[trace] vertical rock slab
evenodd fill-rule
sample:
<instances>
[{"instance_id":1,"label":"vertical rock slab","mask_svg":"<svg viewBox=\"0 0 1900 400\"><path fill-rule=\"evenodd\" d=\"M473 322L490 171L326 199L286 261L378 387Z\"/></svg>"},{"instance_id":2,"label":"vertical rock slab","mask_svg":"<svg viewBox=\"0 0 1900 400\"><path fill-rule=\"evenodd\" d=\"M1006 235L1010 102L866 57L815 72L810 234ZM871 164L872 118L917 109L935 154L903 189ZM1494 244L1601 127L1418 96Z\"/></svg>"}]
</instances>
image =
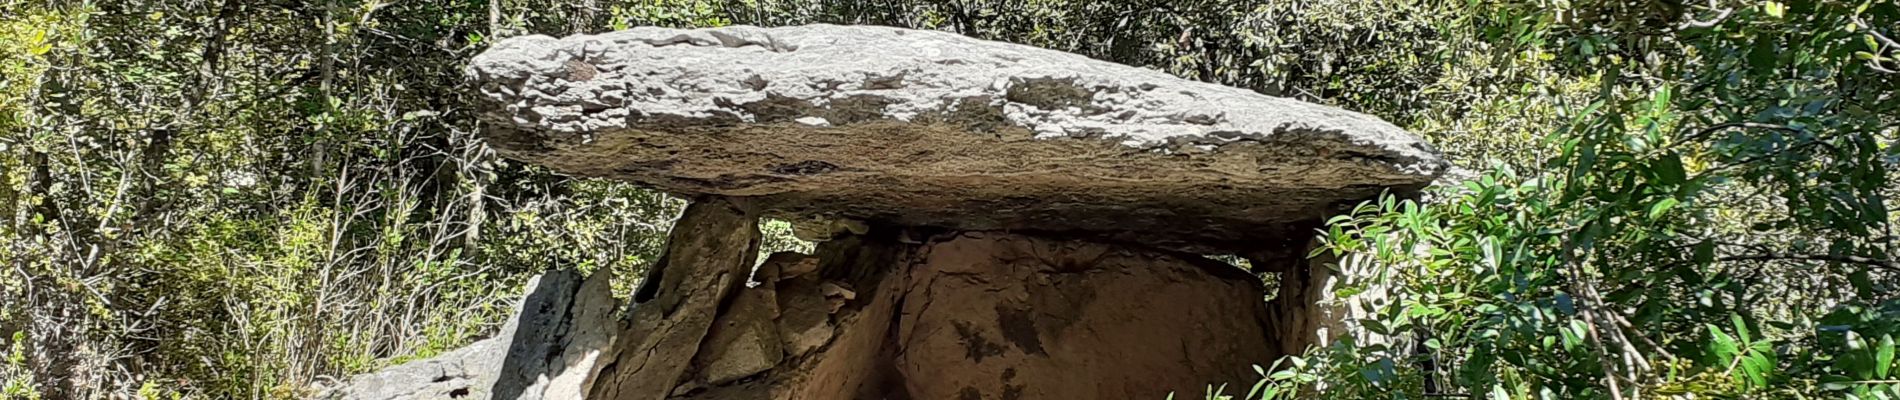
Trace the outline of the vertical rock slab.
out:
<instances>
[{"instance_id":1,"label":"vertical rock slab","mask_svg":"<svg viewBox=\"0 0 1900 400\"><path fill-rule=\"evenodd\" d=\"M904 375L906 392L913 399L1164 399L1172 392L1179 398L1200 398L1208 384L1247 383L1258 378L1251 366L1275 360L1283 351L1269 343L1260 281L1233 266L1195 256L1080 241L1066 241L999 233L967 233L928 246L911 272L897 338L901 350L896 361Z\"/></svg>"},{"instance_id":2,"label":"vertical rock slab","mask_svg":"<svg viewBox=\"0 0 1900 400\"><path fill-rule=\"evenodd\" d=\"M1280 273L1279 287L1274 299L1268 302L1268 321L1275 344L1283 354L1300 354L1309 346L1326 342L1328 333L1324 328L1333 325L1327 318L1334 314L1326 302L1330 299L1332 272L1323 267L1307 268L1304 263L1289 263L1296 267L1276 268L1269 271Z\"/></svg>"},{"instance_id":3,"label":"vertical rock slab","mask_svg":"<svg viewBox=\"0 0 1900 400\"><path fill-rule=\"evenodd\" d=\"M901 376L893 361L900 350L893 339L906 291L907 273L914 247L888 238L852 238L822 245L815 256L786 253L773 254L755 276L778 276L775 295L780 307L779 339L785 343L783 360L774 367L740 379L714 383L712 368L698 371L699 380L674 390L672 398L714 400L893 399L904 398ZM821 287L856 287L860 292L848 297L828 295ZM746 300L742 292L723 319L743 320L737 302ZM764 283L744 290L756 291L765 287ZM829 304L835 300L840 307L834 310ZM707 356L711 350L703 349L701 356ZM831 268L819 268L820 261Z\"/></svg>"},{"instance_id":4,"label":"vertical rock slab","mask_svg":"<svg viewBox=\"0 0 1900 400\"><path fill-rule=\"evenodd\" d=\"M610 291L611 273L603 269L584 280L575 271L557 270L531 279L514 315L496 336L448 353L387 368L381 371L351 377L345 385L323 391L315 398L345 400L405 400L444 399L467 400L506 399L578 399L598 373L596 359L611 347L615 332L612 313L617 307Z\"/></svg>"},{"instance_id":5,"label":"vertical rock slab","mask_svg":"<svg viewBox=\"0 0 1900 400\"><path fill-rule=\"evenodd\" d=\"M544 354L548 372L535 378L536 384L529 387L528 393L540 393L539 399L574 399L583 397L598 377L604 356L612 349L619 330L616 321L617 304L612 295L612 272L605 267L595 272L579 285L567 313L564 333L555 342L561 350L558 354Z\"/></svg>"},{"instance_id":6,"label":"vertical rock slab","mask_svg":"<svg viewBox=\"0 0 1900 400\"><path fill-rule=\"evenodd\" d=\"M1244 255L1256 271L1271 274L1277 278L1277 290L1267 304L1267 319L1275 345L1284 354L1300 354L1309 346L1328 342L1327 335L1334 333L1325 329L1335 325L1331 319L1338 316L1330 304L1334 272L1326 266L1327 260L1310 259L1306 257L1317 244L1310 241L1298 242L1287 240Z\"/></svg>"},{"instance_id":7,"label":"vertical rock slab","mask_svg":"<svg viewBox=\"0 0 1900 400\"><path fill-rule=\"evenodd\" d=\"M612 358L587 398L617 400L653 400L666 398L680 382L714 321L721 301L744 281L753 265L760 239L757 219L722 199L711 199L690 204L675 224L662 257L636 292L633 306Z\"/></svg>"},{"instance_id":8,"label":"vertical rock slab","mask_svg":"<svg viewBox=\"0 0 1900 400\"><path fill-rule=\"evenodd\" d=\"M496 380L491 387L494 399L514 399L522 397L532 387L542 384L540 377L546 366L544 360L558 359L561 353L560 340L569 327L568 315L573 299L570 295L582 284L579 274L564 272L545 274L537 278L517 314L504 328L502 337L509 340L505 353L505 361L496 375ZM528 360L536 360L530 365L526 365Z\"/></svg>"},{"instance_id":9,"label":"vertical rock slab","mask_svg":"<svg viewBox=\"0 0 1900 400\"><path fill-rule=\"evenodd\" d=\"M716 385L732 382L770 369L783 360L784 352L775 320L779 317L773 282L760 281L757 286L744 288L732 298L718 316L706 340L702 343L694 362L700 381L695 384Z\"/></svg>"}]
</instances>

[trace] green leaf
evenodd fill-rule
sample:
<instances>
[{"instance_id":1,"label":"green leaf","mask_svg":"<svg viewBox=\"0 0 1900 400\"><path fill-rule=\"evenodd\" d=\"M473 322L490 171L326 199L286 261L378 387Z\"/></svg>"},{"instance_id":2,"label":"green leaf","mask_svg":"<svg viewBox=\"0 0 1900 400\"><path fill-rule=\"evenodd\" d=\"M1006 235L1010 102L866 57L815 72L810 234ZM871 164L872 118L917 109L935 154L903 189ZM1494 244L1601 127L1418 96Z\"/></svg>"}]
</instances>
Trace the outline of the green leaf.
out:
<instances>
[{"instance_id":1,"label":"green leaf","mask_svg":"<svg viewBox=\"0 0 1900 400\"><path fill-rule=\"evenodd\" d=\"M1770 17L1781 18L1785 16L1785 5L1779 2L1773 1L1769 1L1764 4L1764 10Z\"/></svg>"},{"instance_id":2,"label":"green leaf","mask_svg":"<svg viewBox=\"0 0 1900 400\"><path fill-rule=\"evenodd\" d=\"M1749 332L1746 322L1739 314L1731 313L1731 322L1737 333L1737 336L1741 342L1751 342L1753 341Z\"/></svg>"},{"instance_id":3,"label":"green leaf","mask_svg":"<svg viewBox=\"0 0 1900 400\"><path fill-rule=\"evenodd\" d=\"M1711 340L1708 344L1708 350L1711 361L1718 363L1728 363L1740 354L1740 350L1734 338L1725 333L1718 327L1711 324L1705 324L1711 335Z\"/></svg>"},{"instance_id":4,"label":"green leaf","mask_svg":"<svg viewBox=\"0 0 1900 400\"><path fill-rule=\"evenodd\" d=\"M1874 285L1872 277L1868 268L1856 268L1848 273L1847 277L1850 284L1860 296L1867 297L1872 297L1880 291Z\"/></svg>"},{"instance_id":5,"label":"green leaf","mask_svg":"<svg viewBox=\"0 0 1900 400\"><path fill-rule=\"evenodd\" d=\"M1681 184L1687 180L1687 175L1683 164L1680 155L1670 152L1663 155L1654 165L1659 184L1676 185Z\"/></svg>"},{"instance_id":6,"label":"green leaf","mask_svg":"<svg viewBox=\"0 0 1900 400\"><path fill-rule=\"evenodd\" d=\"M1767 357L1765 353L1759 352L1753 352L1742 359L1738 367L1738 372L1749 387L1759 389L1768 387L1768 376L1773 370L1774 362Z\"/></svg>"},{"instance_id":7,"label":"green leaf","mask_svg":"<svg viewBox=\"0 0 1900 400\"><path fill-rule=\"evenodd\" d=\"M1715 258L1715 243L1711 241L1705 241L1694 246L1693 251L1693 256L1696 263L1705 265L1713 262Z\"/></svg>"},{"instance_id":8,"label":"green leaf","mask_svg":"<svg viewBox=\"0 0 1900 400\"><path fill-rule=\"evenodd\" d=\"M1894 340L1890 334L1883 335L1875 350L1874 379L1885 379L1889 378L1895 357L1895 349L1896 345Z\"/></svg>"},{"instance_id":9,"label":"green leaf","mask_svg":"<svg viewBox=\"0 0 1900 400\"><path fill-rule=\"evenodd\" d=\"M1658 89L1656 93L1652 96L1651 113L1659 115L1667 110L1671 96L1671 91L1669 86L1665 85Z\"/></svg>"},{"instance_id":10,"label":"green leaf","mask_svg":"<svg viewBox=\"0 0 1900 400\"><path fill-rule=\"evenodd\" d=\"M1660 200L1651 206L1648 215L1648 219L1653 220L1657 219L1679 203L1679 200L1671 197Z\"/></svg>"},{"instance_id":11,"label":"green leaf","mask_svg":"<svg viewBox=\"0 0 1900 400\"><path fill-rule=\"evenodd\" d=\"M1770 70L1774 68L1781 48L1780 44L1771 37L1762 36L1757 38L1756 42L1747 55L1747 59L1750 67L1759 70Z\"/></svg>"},{"instance_id":12,"label":"green leaf","mask_svg":"<svg viewBox=\"0 0 1900 400\"><path fill-rule=\"evenodd\" d=\"M1851 330L1846 332L1845 341L1847 348L1846 354L1837 359L1840 369L1861 380L1870 380L1874 378L1873 374L1875 369L1873 365L1874 359L1870 356L1875 353L1865 341L1857 332Z\"/></svg>"},{"instance_id":13,"label":"green leaf","mask_svg":"<svg viewBox=\"0 0 1900 400\"><path fill-rule=\"evenodd\" d=\"M1558 330L1563 338L1563 346L1566 351L1573 351L1582 344L1584 335L1587 335L1587 328L1583 322L1579 320L1571 320L1571 326L1567 329Z\"/></svg>"},{"instance_id":14,"label":"green leaf","mask_svg":"<svg viewBox=\"0 0 1900 400\"><path fill-rule=\"evenodd\" d=\"M1835 375L1821 377L1820 382L1822 383L1821 387L1827 390L1845 390L1853 387L1855 380L1850 377Z\"/></svg>"}]
</instances>

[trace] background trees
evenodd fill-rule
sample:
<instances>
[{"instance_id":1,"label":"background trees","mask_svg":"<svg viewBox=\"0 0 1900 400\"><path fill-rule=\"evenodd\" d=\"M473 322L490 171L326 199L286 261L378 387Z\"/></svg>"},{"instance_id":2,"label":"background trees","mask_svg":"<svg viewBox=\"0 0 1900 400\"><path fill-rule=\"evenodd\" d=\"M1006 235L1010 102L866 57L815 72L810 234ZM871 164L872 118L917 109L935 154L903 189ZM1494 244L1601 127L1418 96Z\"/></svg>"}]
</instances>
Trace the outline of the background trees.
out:
<instances>
[{"instance_id":1,"label":"background trees","mask_svg":"<svg viewBox=\"0 0 1900 400\"><path fill-rule=\"evenodd\" d=\"M1324 376L1328 393L1344 397L1417 397L1428 394L1563 398L1699 393L1705 396L1893 395L1892 331L1900 324L1894 227L1897 53L1900 9L1890 1L1424 0L1377 1L755 0L317 0L0 0L0 263L1 394L65 399L124 394L224 398L289 397L312 382L454 348L491 331L522 278L551 267L613 268L629 279L651 258L677 204L656 194L616 183L565 178L495 158L474 139L460 68L493 39L531 33L562 35L637 26L781 25L819 22L908 26L1036 45L1375 114L1429 137L1479 178L1447 186L1429 206L1387 199L1337 222L1321 251L1348 254L1342 294L1378 312L1357 324L1385 339L1378 343L1343 342L1317 350L1259 387L1281 394Z\"/></svg>"}]
</instances>

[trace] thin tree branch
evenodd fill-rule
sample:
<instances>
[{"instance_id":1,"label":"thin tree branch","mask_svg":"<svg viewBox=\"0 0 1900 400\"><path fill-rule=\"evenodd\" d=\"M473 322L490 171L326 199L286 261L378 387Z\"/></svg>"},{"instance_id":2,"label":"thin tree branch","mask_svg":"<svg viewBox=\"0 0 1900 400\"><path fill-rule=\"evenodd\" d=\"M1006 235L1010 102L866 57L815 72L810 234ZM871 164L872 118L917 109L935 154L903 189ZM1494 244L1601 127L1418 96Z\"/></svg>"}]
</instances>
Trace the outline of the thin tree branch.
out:
<instances>
[{"instance_id":1,"label":"thin tree branch","mask_svg":"<svg viewBox=\"0 0 1900 400\"><path fill-rule=\"evenodd\" d=\"M1591 295L1591 292L1579 286L1588 279L1580 261L1576 260L1573 244L1567 244L1563 252L1564 263L1569 269L1571 291L1582 296L1584 303L1579 312L1587 327L1586 338L1599 355L1598 360L1603 370L1604 383L1608 387L1612 400L1625 400L1624 394L1619 382L1619 370L1612 360L1618 357L1611 352L1599 327L1600 322L1596 316L1602 303Z\"/></svg>"},{"instance_id":2,"label":"thin tree branch","mask_svg":"<svg viewBox=\"0 0 1900 400\"><path fill-rule=\"evenodd\" d=\"M1695 141L1704 139L1720 131L1733 128L1758 129L1764 129L1777 130L1792 133L1800 133L1804 130L1784 125L1750 122L1726 122L1712 125L1705 127L1690 135L1684 138L1684 142Z\"/></svg>"},{"instance_id":3,"label":"thin tree branch","mask_svg":"<svg viewBox=\"0 0 1900 400\"><path fill-rule=\"evenodd\" d=\"M1900 48L1900 41L1897 41L1883 34L1872 25L1856 16L1853 19L1855 23L1866 28L1867 34L1880 44L1888 48ZM1880 72L1889 73L1900 73L1900 70L1896 70L1885 67L1877 58L1873 60L1868 60L1867 64L1870 68ZM1876 52L1880 52L1880 49L1870 49Z\"/></svg>"},{"instance_id":4,"label":"thin tree branch","mask_svg":"<svg viewBox=\"0 0 1900 400\"><path fill-rule=\"evenodd\" d=\"M1820 140L1812 140L1790 146L1767 153L1740 160L1735 162L1714 167L1701 172L1692 177L1691 180L1703 178L1712 174L1760 161L1780 156L1789 152L1817 146L1833 149L1833 146Z\"/></svg>"},{"instance_id":5,"label":"thin tree branch","mask_svg":"<svg viewBox=\"0 0 1900 400\"><path fill-rule=\"evenodd\" d=\"M1705 21L1695 20L1693 16L1689 16L1687 21L1684 21L1677 29L1703 28L1710 28L1715 26L1726 20L1734 10L1732 9L1720 9L1715 17Z\"/></svg>"},{"instance_id":6,"label":"thin tree branch","mask_svg":"<svg viewBox=\"0 0 1900 400\"><path fill-rule=\"evenodd\" d=\"M1900 262L1860 256L1842 255L1797 254L1773 252L1719 257L1717 261L1781 261L1786 260L1835 262L1870 266L1900 273Z\"/></svg>"},{"instance_id":7,"label":"thin tree branch","mask_svg":"<svg viewBox=\"0 0 1900 400\"><path fill-rule=\"evenodd\" d=\"M1615 324L1630 332L1638 333L1635 337L1642 340L1645 344L1653 349L1659 354L1672 362L1679 361L1677 357L1667 351L1667 349L1645 335L1640 334L1641 332L1634 327L1627 319L1618 314L1611 313L1604 314Z\"/></svg>"}]
</instances>

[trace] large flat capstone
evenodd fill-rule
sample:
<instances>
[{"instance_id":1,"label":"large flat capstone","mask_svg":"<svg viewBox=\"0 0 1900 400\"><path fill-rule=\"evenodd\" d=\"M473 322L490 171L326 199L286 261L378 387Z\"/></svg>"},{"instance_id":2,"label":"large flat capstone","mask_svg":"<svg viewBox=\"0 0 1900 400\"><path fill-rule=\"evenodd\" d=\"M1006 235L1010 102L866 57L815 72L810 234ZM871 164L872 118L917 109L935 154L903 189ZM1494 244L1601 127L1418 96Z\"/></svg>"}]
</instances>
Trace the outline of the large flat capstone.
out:
<instances>
[{"instance_id":1,"label":"large flat capstone","mask_svg":"<svg viewBox=\"0 0 1900 400\"><path fill-rule=\"evenodd\" d=\"M780 217L847 218L910 226L939 226L953 229L1067 232L1198 249L1233 248L1284 233L1291 222L1312 221L1387 189L1406 191L1427 185L1448 166L1434 148L1396 126L1363 114L1211 84L1066 53L939 32L880 27L815 25L779 28L735 27L693 30L646 28L564 38L529 36L504 40L474 59L468 73L479 87L486 139L504 155L575 175L628 180L682 195L720 195Z\"/></svg>"}]
</instances>

